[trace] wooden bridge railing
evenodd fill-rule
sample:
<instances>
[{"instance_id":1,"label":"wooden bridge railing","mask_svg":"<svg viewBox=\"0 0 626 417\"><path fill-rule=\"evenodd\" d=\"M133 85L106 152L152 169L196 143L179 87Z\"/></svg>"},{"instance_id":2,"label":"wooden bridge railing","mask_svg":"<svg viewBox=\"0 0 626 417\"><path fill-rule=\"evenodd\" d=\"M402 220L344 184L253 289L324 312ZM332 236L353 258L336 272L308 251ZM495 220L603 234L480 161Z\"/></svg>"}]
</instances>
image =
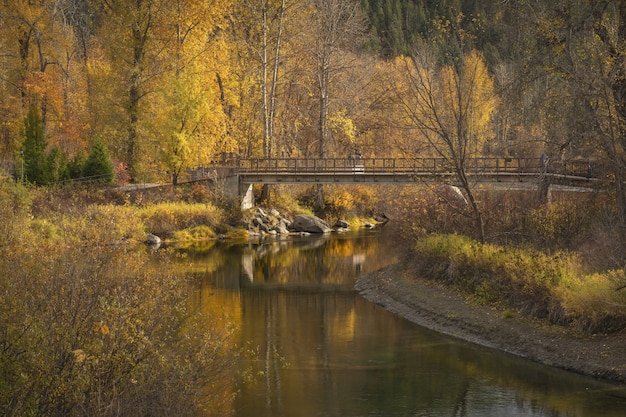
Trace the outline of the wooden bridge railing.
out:
<instances>
[{"instance_id":1,"label":"wooden bridge railing","mask_svg":"<svg viewBox=\"0 0 626 417\"><path fill-rule=\"evenodd\" d=\"M454 175L454 169L444 158L366 158L350 157L348 158L319 158L315 159L283 158L233 158L223 161L217 161L209 166L201 167L189 172L190 179L199 179L217 176L222 177L236 174L249 175L303 175L335 175L340 176L365 174L373 176L418 176L429 177ZM544 164L540 158L495 158L488 157L467 159L465 169L468 175L510 176L536 176L542 173L580 178L598 178L602 171L601 167L592 166L589 162L578 160L551 162Z\"/></svg>"},{"instance_id":2,"label":"wooden bridge railing","mask_svg":"<svg viewBox=\"0 0 626 417\"><path fill-rule=\"evenodd\" d=\"M312 159L272 158L261 158L257 159L236 159L236 170L242 174L250 173L259 174L330 174L334 173L403 174L454 174L454 169L444 158L334 158ZM544 171L551 174L555 174L588 177L592 176L592 168L588 162L579 160L559 162L552 162L544 166L539 158L475 158L467 160L465 169L468 174L512 174L517 173L538 174Z\"/></svg>"}]
</instances>

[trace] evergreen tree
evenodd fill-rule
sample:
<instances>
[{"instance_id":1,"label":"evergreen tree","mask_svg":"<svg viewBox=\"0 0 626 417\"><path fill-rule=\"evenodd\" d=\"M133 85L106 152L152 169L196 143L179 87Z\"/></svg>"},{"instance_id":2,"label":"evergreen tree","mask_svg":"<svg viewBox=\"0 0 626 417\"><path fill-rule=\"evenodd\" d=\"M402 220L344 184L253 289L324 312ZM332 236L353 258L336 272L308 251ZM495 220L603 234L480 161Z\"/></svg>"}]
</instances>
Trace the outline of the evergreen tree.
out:
<instances>
[{"instance_id":1,"label":"evergreen tree","mask_svg":"<svg viewBox=\"0 0 626 417\"><path fill-rule=\"evenodd\" d=\"M100 139L96 139L92 146L91 150L83 167L83 177L91 177L102 183L108 184L112 183L114 176L113 165L107 150Z\"/></svg>"},{"instance_id":2,"label":"evergreen tree","mask_svg":"<svg viewBox=\"0 0 626 417\"><path fill-rule=\"evenodd\" d=\"M68 162L67 167L67 172L70 179L77 179L82 177L84 167L86 162L86 158L83 152L81 151L76 153L72 159Z\"/></svg>"},{"instance_id":3,"label":"evergreen tree","mask_svg":"<svg viewBox=\"0 0 626 417\"><path fill-rule=\"evenodd\" d=\"M38 111L35 106L32 105L24 122L23 136L24 136L23 150L24 168L24 176L26 180L34 184L45 185L50 181L48 169L49 166L45 151L47 145L41 118Z\"/></svg>"},{"instance_id":4,"label":"evergreen tree","mask_svg":"<svg viewBox=\"0 0 626 417\"><path fill-rule=\"evenodd\" d=\"M46 170L48 178L49 183L64 181L69 179L68 163L67 156L58 146L54 146L50 151L47 158L47 166Z\"/></svg>"}]
</instances>

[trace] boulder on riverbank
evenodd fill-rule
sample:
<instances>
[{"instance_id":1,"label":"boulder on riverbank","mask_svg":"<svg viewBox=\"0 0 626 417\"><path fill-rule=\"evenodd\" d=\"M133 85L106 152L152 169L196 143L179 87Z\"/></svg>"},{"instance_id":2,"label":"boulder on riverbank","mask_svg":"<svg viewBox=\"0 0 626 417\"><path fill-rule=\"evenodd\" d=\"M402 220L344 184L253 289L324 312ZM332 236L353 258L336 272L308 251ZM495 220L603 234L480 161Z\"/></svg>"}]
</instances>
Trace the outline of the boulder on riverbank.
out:
<instances>
[{"instance_id":1,"label":"boulder on riverbank","mask_svg":"<svg viewBox=\"0 0 626 417\"><path fill-rule=\"evenodd\" d=\"M316 216L300 214L295 216L294 220L291 226L291 230L295 232L320 233L328 233L332 230L330 226L324 221Z\"/></svg>"},{"instance_id":2,"label":"boulder on riverbank","mask_svg":"<svg viewBox=\"0 0 626 417\"><path fill-rule=\"evenodd\" d=\"M348 222L342 219L338 219L333 226L336 229L349 229L350 225Z\"/></svg>"},{"instance_id":3,"label":"boulder on riverbank","mask_svg":"<svg viewBox=\"0 0 626 417\"><path fill-rule=\"evenodd\" d=\"M159 249L162 243L162 239L158 236L151 233L152 234L148 234L144 242L149 248L154 249Z\"/></svg>"}]
</instances>

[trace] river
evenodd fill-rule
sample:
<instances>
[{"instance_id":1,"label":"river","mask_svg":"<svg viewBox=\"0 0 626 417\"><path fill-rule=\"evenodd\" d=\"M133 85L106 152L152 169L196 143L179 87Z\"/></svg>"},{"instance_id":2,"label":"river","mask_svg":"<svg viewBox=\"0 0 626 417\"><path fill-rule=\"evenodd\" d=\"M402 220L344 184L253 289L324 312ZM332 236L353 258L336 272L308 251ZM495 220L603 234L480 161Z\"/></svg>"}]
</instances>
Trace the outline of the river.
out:
<instances>
[{"instance_id":1,"label":"river","mask_svg":"<svg viewBox=\"0 0 626 417\"><path fill-rule=\"evenodd\" d=\"M393 263L395 259L393 230L379 230L326 236L275 238L241 245L221 243L206 251L189 254L189 260L197 276L197 302L221 305L239 325L239 341L257 353L241 361L241 372L248 376L239 380L239 391L234 404L235 417L320 416L455 416L609 417L626 415L626 387L602 382L545 366L438 334L402 319L365 300L355 292L354 285L358 276Z\"/></svg>"}]
</instances>

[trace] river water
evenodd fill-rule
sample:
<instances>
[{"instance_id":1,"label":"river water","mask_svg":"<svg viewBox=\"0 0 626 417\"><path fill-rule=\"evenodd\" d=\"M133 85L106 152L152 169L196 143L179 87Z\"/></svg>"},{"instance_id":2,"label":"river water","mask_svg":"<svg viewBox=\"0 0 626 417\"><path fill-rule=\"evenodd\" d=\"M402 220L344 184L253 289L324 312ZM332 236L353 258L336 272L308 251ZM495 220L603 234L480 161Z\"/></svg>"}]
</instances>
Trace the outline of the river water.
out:
<instances>
[{"instance_id":1,"label":"river water","mask_svg":"<svg viewBox=\"0 0 626 417\"><path fill-rule=\"evenodd\" d=\"M395 262L393 230L376 231L304 237L275 238L247 244L218 244L207 251L190 254L189 261L198 277L197 302L220 305L238 323L240 344L249 346L257 354L241 361L241 371L248 376L241 379L234 407L235 417L320 416L458 416L609 417L626 416L626 387L598 382L592 379L540 365L506 354L438 334L408 322L363 299L353 289L358 276Z\"/></svg>"}]
</instances>

